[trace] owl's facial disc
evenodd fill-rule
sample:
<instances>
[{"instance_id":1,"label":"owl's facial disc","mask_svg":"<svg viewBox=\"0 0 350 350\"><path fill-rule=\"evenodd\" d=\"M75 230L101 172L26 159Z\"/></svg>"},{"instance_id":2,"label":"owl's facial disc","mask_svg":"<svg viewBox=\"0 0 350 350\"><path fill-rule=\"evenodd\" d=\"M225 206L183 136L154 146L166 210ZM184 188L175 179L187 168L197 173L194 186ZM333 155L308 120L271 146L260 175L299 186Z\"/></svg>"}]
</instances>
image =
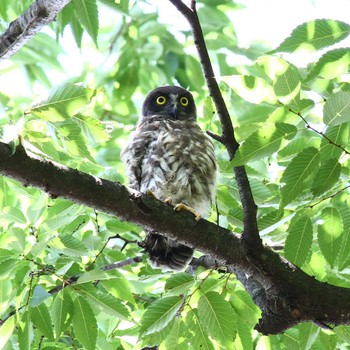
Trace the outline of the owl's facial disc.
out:
<instances>
[{"instance_id":1,"label":"owl's facial disc","mask_svg":"<svg viewBox=\"0 0 350 350\"><path fill-rule=\"evenodd\" d=\"M187 120L192 118L196 120L196 108L193 99L192 95L186 90L179 87L171 86L168 86L154 89L147 97L144 103L142 111L143 117L154 116L161 116L165 118L177 120Z\"/></svg>"}]
</instances>

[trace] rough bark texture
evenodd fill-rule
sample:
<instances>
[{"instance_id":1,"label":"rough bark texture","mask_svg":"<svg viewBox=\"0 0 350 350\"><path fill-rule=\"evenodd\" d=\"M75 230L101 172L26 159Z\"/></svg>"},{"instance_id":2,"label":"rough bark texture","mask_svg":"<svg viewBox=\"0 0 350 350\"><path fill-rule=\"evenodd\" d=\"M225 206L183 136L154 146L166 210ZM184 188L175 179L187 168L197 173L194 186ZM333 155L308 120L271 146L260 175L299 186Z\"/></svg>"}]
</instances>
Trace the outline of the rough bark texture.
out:
<instances>
[{"instance_id":1,"label":"rough bark texture","mask_svg":"<svg viewBox=\"0 0 350 350\"><path fill-rule=\"evenodd\" d=\"M14 54L24 45L38 32L42 29L42 27L48 24L54 20L56 16L71 0L37 0L26 10L24 14L17 18L15 21L11 22L8 28L0 37L0 59L6 59Z\"/></svg>"},{"instance_id":2,"label":"rough bark texture","mask_svg":"<svg viewBox=\"0 0 350 350\"><path fill-rule=\"evenodd\" d=\"M14 154L8 145L0 142L0 173L17 180L27 186L34 186L44 191L53 197L62 197L113 215L121 219L137 224L146 229L154 230L194 247L202 252L211 255L206 260L207 266L224 265L231 271L235 273L262 311L262 317L255 328L264 334L274 334L279 333L300 322L310 321L323 326L329 325L350 324L350 289L338 287L317 281L314 277L307 275L297 267L291 264L267 247L254 250L248 247L245 241L228 230L202 219L197 222L190 212L174 212L172 207L154 198L129 189L123 185L91 176L73 169L58 166L50 162L28 156L22 147L18 147Z\"/></svg>"}]
</instances>

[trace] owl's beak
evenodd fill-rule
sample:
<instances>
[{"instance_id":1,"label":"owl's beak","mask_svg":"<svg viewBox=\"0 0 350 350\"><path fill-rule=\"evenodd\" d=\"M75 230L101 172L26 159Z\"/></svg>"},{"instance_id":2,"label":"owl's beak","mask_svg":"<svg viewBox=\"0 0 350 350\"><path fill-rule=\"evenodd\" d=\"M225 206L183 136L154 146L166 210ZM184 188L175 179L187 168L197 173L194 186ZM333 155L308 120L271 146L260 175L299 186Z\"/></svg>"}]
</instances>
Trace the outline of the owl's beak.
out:
<instances>
[{"instance_id":1,"label":"owl's beak","mask_svg":"<svg viewBox=\"0 0 350 350\"><path fill-rule=\"evenodd\" d=\"M178 119L178 109L176 104L173 104L171 109L171 113L174 118L174 119Z\"/></svg>"}]
</instances>

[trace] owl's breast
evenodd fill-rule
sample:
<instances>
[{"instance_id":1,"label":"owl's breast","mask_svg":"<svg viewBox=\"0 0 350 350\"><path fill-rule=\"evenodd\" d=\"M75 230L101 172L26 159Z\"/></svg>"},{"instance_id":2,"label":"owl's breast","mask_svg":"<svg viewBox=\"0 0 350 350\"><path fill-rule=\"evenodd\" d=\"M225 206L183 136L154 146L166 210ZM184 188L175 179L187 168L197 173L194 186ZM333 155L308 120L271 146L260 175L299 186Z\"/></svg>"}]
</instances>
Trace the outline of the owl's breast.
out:
<instances>
[{"instance_id":1,"label":"owl's breast","mask_svg":"<svg viewBox=\"0 0 350 350\"><path fill-rule=\"evenodd\" d=\"M184 128L181 124L169 127L158 128L154 140L150 143L142 164L142 172L141 191L151 189L159 199L172 198L175 203L183 202L196 207L197 202L204 201L210 204L215 189L216 169L216 165L213 145L210 139L204 134L196 123Z\"/></svg>"}]
</instances>

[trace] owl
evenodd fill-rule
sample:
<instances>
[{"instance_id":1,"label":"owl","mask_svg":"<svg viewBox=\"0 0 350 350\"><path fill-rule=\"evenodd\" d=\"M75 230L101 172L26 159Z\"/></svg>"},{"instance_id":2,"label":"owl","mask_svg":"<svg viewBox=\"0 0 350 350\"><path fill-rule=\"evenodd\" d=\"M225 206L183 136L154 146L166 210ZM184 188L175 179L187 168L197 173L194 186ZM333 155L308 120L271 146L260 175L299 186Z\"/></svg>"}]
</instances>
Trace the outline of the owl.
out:
<instances>
[{"instance_id":1,"label":"owl","mask_svg":"<svg viewBox=\"0 0 350 350\"><path fill-rule=\"evenodd\" d=\"M196 108L192 94L183 88L176 86L164 86L151 91L147 96L142 107L142 114L139 120L135 131L131 136L130 140L122 152L121 157L124 163L130 187L141 192L153 193L160 200L169 202L173 205L183 204L191 208L203 218L207 218L210 214L212 202L215 196L217 169L213 144L209 137L202 131L197 123ZM154 232L148 232L142 246L149 255L149 261L152 267L167 270L184 270L193 257L193 248Z\"/></svg>"}]
</instances>

